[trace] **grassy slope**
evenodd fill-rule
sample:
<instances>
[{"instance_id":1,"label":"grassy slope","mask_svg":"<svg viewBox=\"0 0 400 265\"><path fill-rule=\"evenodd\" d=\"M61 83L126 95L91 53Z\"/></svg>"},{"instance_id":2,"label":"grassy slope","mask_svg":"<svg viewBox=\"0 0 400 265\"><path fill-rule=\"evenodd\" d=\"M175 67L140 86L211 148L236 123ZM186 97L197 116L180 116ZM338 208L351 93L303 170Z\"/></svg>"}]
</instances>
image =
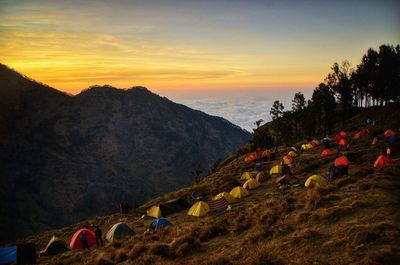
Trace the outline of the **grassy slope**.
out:
<instances>
[{"instance_id":1,"label":"grassy slope","mask_svg":"<svg viewBox=\"0 0 400 265\"><path fill-rule=\"evenodd\" d=\"M233 157L200 182L146 203L128 215L115 214L90 220L61 229L50 231L25 239L25 242L36 242L39 249L45 246L52 234L56 234L68 243L74 231L83 226L100 224L105 233L114 223L122 221L132 226L137 233L135 236L109 244L99 249L95 248L89 252L77 251L64 253L51 258L40 258L39 262L46 264L213 264L364 264L371 258L384 260L385 264L400 264L400 220L399 216L400 164L398 160L391 166L378 170L371 167L379 151L370 146L372 136L365 136L352 144L351 150L355 152L356 158L349 170L349 176L336 180L324 189L307 189L302 185L300 187L279 189L274 179L269 179L259 188L250 192L250 196L234 204L231 211L200 218L188 216L183 212L167 217L175 226L149 233L144 233L152 219L140 219L141 213L157 202L180 196L188 196L193 189L201 190L210 195L214 195L224 190L228 191L239 183L238 178L242 172L254 170L255 162L244 162L244 156ZM319 158L322 146L313 150L302 153L296 160L297 166L291 179L302 184L312 174L324 174L335 157ZM392 109L384 113L371 110L356 117L350 122L351 127L345 128L355 133L357 128L364 126L365 117L372 114L379 121L372 132L381 132L390 126L397 130L400 122L395 118L397 112ZM266 169L274 165L279 161L261 160ZM278 159L288 152L281 146Z\"/></svg>"}]
</instances>

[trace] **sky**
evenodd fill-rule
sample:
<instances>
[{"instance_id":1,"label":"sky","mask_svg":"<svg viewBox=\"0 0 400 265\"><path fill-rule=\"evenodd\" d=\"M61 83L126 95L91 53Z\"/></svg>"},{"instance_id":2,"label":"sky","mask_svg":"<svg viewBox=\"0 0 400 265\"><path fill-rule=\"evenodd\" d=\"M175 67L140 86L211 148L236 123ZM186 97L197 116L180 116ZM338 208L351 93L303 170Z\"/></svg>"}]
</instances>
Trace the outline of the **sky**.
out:
<instances>
[{"instance_id":1,"label":"sky","mask_svg":"<svg viewBox=\"0 0 400 265\"><path fill-rule=\"evenodd\" d=\"M333 63L347 59L356 66L368 48L377 48L382 44L400 44L400 1L337 1L213 0L160 0L156 1L116 0L112 1L42 0L0 0L0 62L34 79L71 94L75 94L92 85L108 84L122 88L144 86L157 93L169 96L175 93L194 94L199 91L207 92L241 90L254 91L262 89L313 89L324 79Z\"/></svg>"}]
</instances>

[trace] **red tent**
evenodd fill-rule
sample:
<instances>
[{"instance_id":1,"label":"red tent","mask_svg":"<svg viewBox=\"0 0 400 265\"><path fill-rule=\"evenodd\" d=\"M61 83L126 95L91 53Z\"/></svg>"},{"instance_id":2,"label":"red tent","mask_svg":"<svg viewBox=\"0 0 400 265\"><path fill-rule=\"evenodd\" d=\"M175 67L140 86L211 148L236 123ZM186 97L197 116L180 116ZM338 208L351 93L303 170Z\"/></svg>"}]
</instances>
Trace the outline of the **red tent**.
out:
<instances>
[{"instance_id":1,"label":"red tent","mask_svg":"<svg viewBox=\"0 0 400 265\"><path fill-rule=\"evenodd\" d=\"M250 153L252 154L247 155L245 159L246 162L255 160L256 158L255 153Z\"/></svg>"},{"instance_id":2,"label":"red tent","mask_svg":"<svg viewBox=\"0 0 400 265\"><path fill-rule=\"evenodd\" d=\"M314 141L310 141L309 144L311 144L313 148L316 148L317 147L317 143Z\"/></svg>"},{"instance_id":3,"label":"red tent","mask_svg":"<svg viewBox=\"0 0 400 265\"><path fill-rule=\"evenodd\" d=\"M327 156L332 155L332 151L329 149L324 149L321 154L321 157L323 157Z\"/></svg>"},{"instance_id":4,"label":"red tent","mask_svg":"<svg viewBox=\"0 0 400 265\"><path fill-rule=\"evenodd\" d=\"M384 135L385 137L389 137L396 134L395 133L393 130L389 129L385 131Z\"/></svg>"},{"instance_id":5,"label":"red tent","mask_svg":"<svg viewBox=\"0 0 400 265\"><path fill-rule=\"evenodd\" d=\"M351 163L350 162L346 157L342 156L343 157L340 157L336 159L335 159L334 163L335 167L343 166L347 166Z\"/></svg>"},{"instance_id":6,"label":"red tent","mask_svg":"<svg viewBox=\"0 0 400 265\"><path fill-rule=\"evenodd\" d=\"M380 155L376 160L374 164L374 167L380 167L388 165L391 163L392 163L392 161L390 157L387 157L383 155Z\"/></svg>"},{"instance_id":7,"label":"red tent","mask_svg":"<svg viewBox=\"0 0 400 265\"><path fill-rule=\"evenodd\" d=\"M89 248L90 247L95 244L96 244L96 239L95 235L93 231L89 229L84 228L79 230L73 235L73 236L70 242L70 246L71 250L76 249L83 249L82 244L80 240L80 237L83 231L85 231L88 239Z\"/></svg>"},{"instance_id":8,"label":"red tent","mask_svg":"<svg viewBox=\"0 0 400 265\"><path fill-rule=\"evenodd\" d=\"M335 140L338 141L347 135L347 133L343 131L339 132L335 137Z\"/></svg>"},{"instance_id":9,"label":"red tent","mask_svg":"<svg viewBox=\"0 0 400 265\"><path fill-rule=\"evenodd\" d=\"M376 145L377 143L377 139L378 138L374 137L372 143L372 145Z\"/></svg>"},{"instance_id":10,"label":"red tent","mask_svg":"<svg viewBox=\"0 0 400 265\"><path fill-rule=\"evenodd\" d=\"M262 153L261 157L264 157L272 155L271 154L271 152L267 149L265 149Z\"/></svg>"}]
</instances>

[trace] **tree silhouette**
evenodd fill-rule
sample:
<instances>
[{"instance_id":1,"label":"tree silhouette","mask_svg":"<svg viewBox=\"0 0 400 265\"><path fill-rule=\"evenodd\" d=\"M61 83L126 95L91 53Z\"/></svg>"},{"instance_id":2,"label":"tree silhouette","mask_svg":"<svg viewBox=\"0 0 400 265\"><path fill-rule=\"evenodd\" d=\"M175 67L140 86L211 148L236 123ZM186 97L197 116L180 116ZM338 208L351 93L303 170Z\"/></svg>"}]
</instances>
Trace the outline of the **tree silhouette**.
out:
<instances>
[{"instance_id":1,"label":"tree silhouette","mask_svg":"<svg viewBox=\"0 0 400 265\"><path fill-rule=\"evenodd\" d=\"M283 114L284 107L282 103L279 102L279 100L275 100L272 107L271 108L270 113L271 115L273 120L274 120L282 116Z\"/></svg>"}]
</instances>

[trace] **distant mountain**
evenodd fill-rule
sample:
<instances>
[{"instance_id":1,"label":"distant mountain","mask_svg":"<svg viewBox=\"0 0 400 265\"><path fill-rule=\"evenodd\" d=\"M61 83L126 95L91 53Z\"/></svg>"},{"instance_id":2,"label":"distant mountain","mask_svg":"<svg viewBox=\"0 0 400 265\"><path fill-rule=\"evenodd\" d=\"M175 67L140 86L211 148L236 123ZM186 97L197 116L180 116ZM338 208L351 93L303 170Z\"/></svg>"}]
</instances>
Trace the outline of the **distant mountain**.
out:
<instances>
[{"instance_id":1,"label":"distant mountain","mask_svg":"<svg viewBox=\"0 0 400 265\"><path fill-rule=\"evenodd\" d=\"M113 88L109 86L94 86L75 96L71 96L29 79L3 65L0 65L0 159L1 241L5 242L50 228L62 226L93 216L115 212L120 201L127 201L131 203L141 203L153 197L186 185L194 180L192 172L200 167L205 174L218 159L222 159L249 140L250 134L222 118L211 116L163 98L141 87L124 90Z\"/></svg>"}]
</instances>

